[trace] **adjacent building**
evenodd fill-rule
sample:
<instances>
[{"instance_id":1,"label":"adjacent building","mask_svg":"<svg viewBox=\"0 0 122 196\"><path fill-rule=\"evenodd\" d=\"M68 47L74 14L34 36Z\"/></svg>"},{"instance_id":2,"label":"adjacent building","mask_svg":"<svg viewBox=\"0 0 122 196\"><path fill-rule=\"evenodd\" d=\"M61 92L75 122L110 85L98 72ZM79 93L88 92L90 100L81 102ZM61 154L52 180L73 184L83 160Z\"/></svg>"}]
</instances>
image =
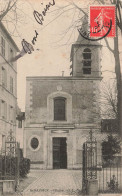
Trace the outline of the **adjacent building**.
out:
<instances>
[{"instance_id":1,"label":"adjacent building","mask_svg":"<svg viewBox=\"0 0 122 196\"><path fill-rule=\"evenodd\" d=\"M98 92L101 79L101 46L98 42L94 42L84 39L79 35L78 39L75 44L72 45L71 54L71 70L71 76L67 77L61 76L63 77L54 76L56 77L27 77L26 82L26 100L25 117L24 142L24 152L25 156L31 160L32 167L37 167L45 169L61 169L66 168L70 169L82 167L82 151L83 145L91 129L93 130L93 134L97 137L98 145L98 154L101 154L100 145L101 119L100 114L99 103L97 102L99 94Z\"/></svg>"},{"instance_id":2,"label":"adjacent building","mask_svg":"<svg viewBox=\"0 0 122 196\"><path fill-rule=\"evenodd\" d=\"M12 134L15 135L16 125L16 116L17 98L17 67L16 62L11 61L19 50L17 46L12 38L2 23L0 21L0 149L4 150L5 146L5 141L7 136L10 131L14 133Z\"/></svg>"},{"instance_id":3,"label":"adjacent building","mask_svg":"<svg viewBox=\"0 0 122 196\"><path fill-rule=\"evenodd\" d=\"M20 148L23 149L23 139L24 141L23 136L24 129L25 117L25 112L20 112L17 114L16 121L16 140L19 144Z\"/></svg>"}]
</instances>

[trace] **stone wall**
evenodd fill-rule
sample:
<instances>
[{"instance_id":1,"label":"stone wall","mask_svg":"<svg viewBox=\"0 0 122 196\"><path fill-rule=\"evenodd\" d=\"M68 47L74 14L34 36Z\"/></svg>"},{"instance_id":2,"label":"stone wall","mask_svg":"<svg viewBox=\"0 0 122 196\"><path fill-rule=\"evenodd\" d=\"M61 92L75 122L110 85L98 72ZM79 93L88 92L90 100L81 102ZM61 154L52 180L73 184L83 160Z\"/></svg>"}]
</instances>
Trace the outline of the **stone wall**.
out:
<instances>
[{"instance_id":1,"label":"stone wall","mask_svg":"<svg viewBox=\"0 0 122 196\"><path fill-rule=\"evenodd\" d=\"M82 159L83 143L85 142L91 128L95 131L94 135L100 134L100 119L98 103L97 104L98 94L97 90L99 87L99 79L91 78L87 79L70 77L28 77L27 80L26 105L26 116L24 136L24 154L27 158L31 159L31 162L34 163L33 167L38 167L44 169L53 169L53 137L65 137L67 142L67 169L77 169L82 168ZM56 97L66 97L66 121L54 121L53 117L54 111L53 99ZM37 137L39 141L39 145L37 149L33 150L30 146L30 142L33 137ZM98 149L99 155L100 153Z\"/></svg>"},{"instance_id":2,"label":"stone wall","mask_svg":"<svg viewBox=\"0 0 122 196\"><path fill-rule=\"evenodd\" d=\"M94 83L92 79L90 80L83 80L79 79L76 80L72 78L64 77L66 78L59 77L55 79L54 77L45 79L47 78L39 77L41 78L35 78L31 80L28 77L27 82L27 89L28 89L26 97L26 122L31 123L45 123L49 120L48 117L48 113L51 109L52 108L48 108L48 96L51 96L51 94L55 93L55 96L59 96L59 92L60 92L60 96L65 96L64 92L65 93L69 94L70 97L71 95L72 100L70 101L72 101L71 110L67 113L67 117L72 114L72 120L70 117L70 122L73 123L79 124L80 123L93 123L97 121L99 121L99 114L98 107L96 107L96 86L95 81ZM59 91L57 90L58 86L61 86L62 90ZM96 81L97 84L100 81ZM54 123L53 118L52 121Z\"/></svg>"}]
</instances>

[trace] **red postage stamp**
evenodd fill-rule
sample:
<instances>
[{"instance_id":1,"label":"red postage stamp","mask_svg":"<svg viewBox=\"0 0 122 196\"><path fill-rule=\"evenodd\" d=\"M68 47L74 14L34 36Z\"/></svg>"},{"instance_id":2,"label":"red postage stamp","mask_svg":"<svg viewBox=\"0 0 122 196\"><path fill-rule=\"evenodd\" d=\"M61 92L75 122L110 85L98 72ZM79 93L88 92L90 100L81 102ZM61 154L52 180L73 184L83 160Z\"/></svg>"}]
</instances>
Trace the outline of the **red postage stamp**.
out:
<instances>
[{"instance_id":1,"label":"red postage stamp","mask_svg":"<svg viewBox=\"0 0 122 196\"><path fill-rule=\"evenodd\" d=\"M102 6L96 5L98 6L90 6L89 20L90 30L90 37L106 37L104 36L111 37L115 37L116 35L116 9L115 5L108 5Z\"/></svg>"}]
</instances>

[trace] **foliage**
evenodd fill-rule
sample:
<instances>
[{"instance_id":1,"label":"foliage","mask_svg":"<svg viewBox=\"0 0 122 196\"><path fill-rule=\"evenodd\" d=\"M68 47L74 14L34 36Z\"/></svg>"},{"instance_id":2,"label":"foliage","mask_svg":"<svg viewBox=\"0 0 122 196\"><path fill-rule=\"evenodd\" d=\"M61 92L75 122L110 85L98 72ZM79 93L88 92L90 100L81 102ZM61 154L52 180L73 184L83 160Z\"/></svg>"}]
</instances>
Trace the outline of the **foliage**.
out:
<instances>
[{"instance_id":1,"label":"foliage","mask_svg":"<svg viewBox=\"0 0 122 196\"><path fill-rule=\"evenodd\" d=\"M114 174L110 180L110 182L107 182L108 188L111 190L109 191L113 193L117 191L118 191L118 185L119 185L117 180L116 182L116 178Z\"/></svg>"},{"instance_id":2,"label":"foliage","mask_svg":"<svg viewBox=\"0 0 122 196\"><path fill-rule=\"evenodd\" d=\"M102 144L102 151L103 159L107 162L108 162L114 159L114 155L117 155L115 154L120 153L121 148L120 146L120 142L117 138L112 135L108 135L107 141L103 141Z\"/></svg>"},{"instance_id":3,"label":"foliage","mask_svg":"<svg viewBox=\"0 0 122 196\"><path fill-rule=\"evenodd\" d=\"M30 168L30 160L26 158L22 158L20 162L20 168L19 172L20 170L20 175L21 177L25 177L29 172Z\"/></svg>"},{"instance_id":4,"label":"foliage","mask_svg":"<svg viewBox=\"0 0 122 196\"><path fill-rule=\"evenodd\" d=\"M16 171L16 167L17 159L15 157L5 156L7 157L3 156L0 158L2 158L2 162L1 166L2 176L7 176L5 175L9 176L12 175L10 176L14 176Z\"/></svg>"},{"instance_id":5,"label":"foliage","mask_svg":"<svg viewBox=\"0 0 122 196\"><path fill-rule=\"evenodd\" d=\"M115 80L111 82L106 81L101 83L101 95L99 99L100 99L101 112L102 118L107 119L116 119L118 118L117 103L117 89L116 82Z\"/></svg>"},{"instance_id":6,"label":"foliage","mask_svg":"<svg viewBox=\"0 0 122 196\"><path fill-rule=\"evenodd\" d=\"M3 156L1 158L1 163L0 161L1 166L1 170L2 176L5 176L6 178L10 176L13 176L14 177L16 173L17 162L17 158L15 157L5 156L7 157ZM22 177L24 177L29 173L30 167L30 160L26 158L20 158L19 169L19 171L20 177L24 178Z\"/></svg>"}]
</instances>

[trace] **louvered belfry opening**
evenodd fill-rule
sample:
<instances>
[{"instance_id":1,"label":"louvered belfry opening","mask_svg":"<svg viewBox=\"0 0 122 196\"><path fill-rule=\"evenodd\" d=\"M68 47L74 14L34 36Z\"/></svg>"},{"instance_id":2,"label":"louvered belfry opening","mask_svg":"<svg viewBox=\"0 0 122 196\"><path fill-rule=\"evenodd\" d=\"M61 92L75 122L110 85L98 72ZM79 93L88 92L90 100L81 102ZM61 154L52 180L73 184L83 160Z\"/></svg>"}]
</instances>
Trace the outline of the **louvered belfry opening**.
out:
<instances>
[{"instance_id":1,"label":"louvered belfry opening","mask_svg":"<svg viewBox=\"0 0 122 196\"><path fill-rule=\"evenodd\" d=\"M85 48L87 49L84 49L83 56L83 74L91 74L91 50L89 48Z\"/></svg>"}]
</instances>

